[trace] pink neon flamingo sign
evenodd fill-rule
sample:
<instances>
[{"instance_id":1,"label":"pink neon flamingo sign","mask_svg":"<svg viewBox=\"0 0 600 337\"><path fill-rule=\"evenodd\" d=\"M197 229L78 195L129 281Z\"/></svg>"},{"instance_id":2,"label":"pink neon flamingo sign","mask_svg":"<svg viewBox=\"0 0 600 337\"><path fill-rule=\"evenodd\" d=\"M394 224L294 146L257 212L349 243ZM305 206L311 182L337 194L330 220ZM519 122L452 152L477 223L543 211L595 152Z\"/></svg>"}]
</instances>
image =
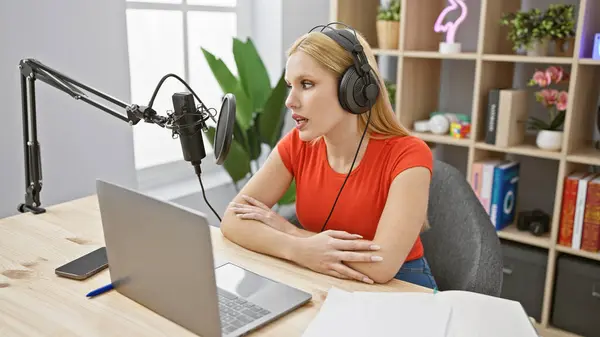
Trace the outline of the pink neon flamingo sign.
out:
<instances>
[{"instance_id":1,"label":"pink neon flamingo sign","mask_svg":"<svg viewBox=\"0 0 600 337\"><path fill-rule=\"evenodd\" d=\"M441 12L434 25L435 32L446 32L446 43L453 44L455 43L455 39L456 31L461 23L466 19L467 13L467 7L463 0L449 0L449 5ZM461 12L459 17L455 22L450 21L443 24L442 23L448 13L454 10L458 9L459 5Z\"/></svg>"}]
</instances>

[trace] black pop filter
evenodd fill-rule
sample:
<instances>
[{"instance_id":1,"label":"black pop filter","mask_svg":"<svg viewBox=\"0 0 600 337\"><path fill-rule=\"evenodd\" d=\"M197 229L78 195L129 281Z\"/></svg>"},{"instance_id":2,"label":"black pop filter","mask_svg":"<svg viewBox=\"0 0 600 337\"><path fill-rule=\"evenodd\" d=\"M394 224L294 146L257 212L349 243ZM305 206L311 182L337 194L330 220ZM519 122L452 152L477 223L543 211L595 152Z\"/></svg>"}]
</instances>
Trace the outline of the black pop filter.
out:
<instances>
[{"instance_id":1,"label":"black pop filter","mask_svg":"<svg viewBox=\"0 0 600 337\"><path fill-rule=\"evenodd\" d=\"M214 139L214 151L217 164L221 165L225 160L230 149L233 136L233 127L236 116L236 100L234 95L228 92L224 97L222 103L216 128Z\"/></svg>"}]
</instances>

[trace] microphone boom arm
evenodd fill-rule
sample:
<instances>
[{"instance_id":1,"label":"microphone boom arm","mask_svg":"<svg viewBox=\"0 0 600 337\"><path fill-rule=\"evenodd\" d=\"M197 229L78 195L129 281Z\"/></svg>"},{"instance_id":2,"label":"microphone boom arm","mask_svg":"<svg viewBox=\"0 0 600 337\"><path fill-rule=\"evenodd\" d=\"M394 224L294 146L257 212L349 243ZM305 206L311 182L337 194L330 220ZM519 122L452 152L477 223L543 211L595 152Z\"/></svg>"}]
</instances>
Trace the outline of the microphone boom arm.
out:
<instances>
[{"instance_id":1,"label":"microphone boom arm","mask_svg":"<svg viewBox=\"0 0 600 337\"><path fill-rule=\"evenodd\" d=\"M128 104L98 90L73 79L49 67L34 59L24 59L19 62L21 89L23 140L25 172L25 202L17 206L20 212L30 211L34 214L44 213L45 209L41 207L40 194L42 187L42 173L40 147L37 135L36 105L35 92L35 81L40 80L45 83L72 96L74 99L83 101L131 125L135 125L141 120L164 127L169 123L169 118L158 115L151 107ZM82 92L79 88L89 92L126 110L126 116L107 106L98 102Z\"/></svg>"}]
</instances>

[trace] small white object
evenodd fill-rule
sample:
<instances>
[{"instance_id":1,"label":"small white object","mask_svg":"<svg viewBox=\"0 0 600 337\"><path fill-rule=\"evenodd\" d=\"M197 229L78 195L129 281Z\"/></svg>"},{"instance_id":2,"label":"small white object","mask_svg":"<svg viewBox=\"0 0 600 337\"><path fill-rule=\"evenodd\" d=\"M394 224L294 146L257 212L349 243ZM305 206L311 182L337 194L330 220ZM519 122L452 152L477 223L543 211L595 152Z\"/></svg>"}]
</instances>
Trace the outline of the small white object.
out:
<instances>
[{"instance_id":1,"label":"small white object","mask_svg":"<svg viewBox=\"0 0 600 337\"><path fill-rule=\"evenodd\" d=\"M436 115L432 117L431 117L429 121L429 126L432 133L441 135L442 134L448 134L450 126L450 122L447 117L446 117L442 115Z\"/></svg>"},{"instance_id":2,"label":"small white object","mask_svg":"<svg viewBox=\"0 0 600 337\"><path fill-rule=\"evenodd\" d=\"M459 53L461 52L461 43L454 43L440 42L439 48L439 52L444 54Z\"/></svg>"},{"instance_id":3,"label":"small white object","mask_svg":"<svg viewBox=\"0 0 600 337\"><path fill-rule=\"evenodd\" d=\"M430 131L430 121L428 120L422 120L414 122L414 128L416 132L426 132Z\"/></svg>"},{"instance_id":4,"label":"small white object","mask_svg":"<svg viewBox=\"0 0 600 337\"><path fill-rule=\"evenodd\" d=\"M536 145L540 148L545 150L554 151L559 151L562 147L563 135L563 131L544 130L540 130L536 138Z\"/></svg>"}]
</instances>

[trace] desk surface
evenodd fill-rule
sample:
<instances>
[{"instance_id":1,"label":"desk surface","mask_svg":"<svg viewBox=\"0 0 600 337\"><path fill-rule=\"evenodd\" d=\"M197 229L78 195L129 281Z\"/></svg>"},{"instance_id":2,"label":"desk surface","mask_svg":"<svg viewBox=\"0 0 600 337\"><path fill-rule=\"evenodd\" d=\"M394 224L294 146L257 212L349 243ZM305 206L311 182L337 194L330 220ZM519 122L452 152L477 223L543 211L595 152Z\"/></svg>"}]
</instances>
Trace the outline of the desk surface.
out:
<instances>
[{"instance_id":1,"label":"desk surface","mask_svg":"<svg viewBox=\"0 0 600 337\"><path fill-rule=\"evenodd\" d=\"M0 219L0 336L105 336L109 335L130 336L196 336L187 330L114 291L92 299L85 298L86 292L111 282L108 268L84 282L55 276L54 268L104 245L104 240L96 196L91 196L47 208L47 213L36 215L28 213ZM396 280L384 285L368 285L353 281L343 280L316 273L287 262L244 249L232 243L223 237L219 229L212 227L212 238L215 255L275 280L289 284L312 294L313 298L311 302L274 322L254 332L251 336L300 336L317 313L325 298L328 289L333 286L346 290L375 291L430 291L429 289Z\"/></svg>"}]
</instances>

